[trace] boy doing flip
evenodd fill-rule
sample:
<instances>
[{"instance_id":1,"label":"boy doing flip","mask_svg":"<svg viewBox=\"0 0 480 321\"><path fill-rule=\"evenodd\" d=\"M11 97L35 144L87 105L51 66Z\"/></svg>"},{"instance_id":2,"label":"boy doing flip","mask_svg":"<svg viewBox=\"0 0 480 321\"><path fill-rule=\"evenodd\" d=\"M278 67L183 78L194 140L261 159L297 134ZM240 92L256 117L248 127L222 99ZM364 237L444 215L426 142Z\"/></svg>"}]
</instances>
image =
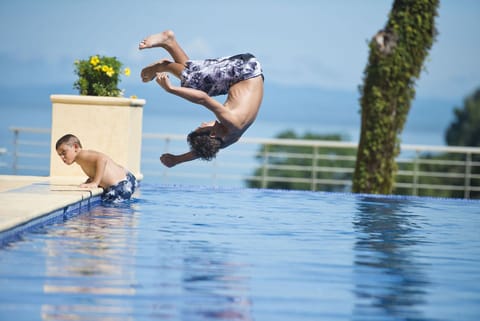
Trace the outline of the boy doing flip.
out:
<instances>
[{"instance_id":1,"label":"boy doing flip","mask_svg":"<svg viewBox=\"0 0 480 321\"><path fill-rule=\"evenodd\" d=\"M163 154L160 159L165 166L172 167L178 164L200 158L206 160L210 160L215 157L219 149L224 148L236 142L255 120L262 102L264 89L261 65L253 55L248 53L214 59L198 60L189 60L189 58L177 42L173 31L168 30L161 33L152 35L140 42L139 49L145 49L155 47L162 47L170 54L174 61L163 59L144 68L141 73L142 81L148 82L154 79L166 91L196 104L202 105L214 113L216 120L202 124L188 135L187 140L190 145L190 151L179 155ZM181 86L172 86L168 74L172 74L181 80ZM224 105L210 97L227 94L227 98Z\"/></svg>"}]
</instances>

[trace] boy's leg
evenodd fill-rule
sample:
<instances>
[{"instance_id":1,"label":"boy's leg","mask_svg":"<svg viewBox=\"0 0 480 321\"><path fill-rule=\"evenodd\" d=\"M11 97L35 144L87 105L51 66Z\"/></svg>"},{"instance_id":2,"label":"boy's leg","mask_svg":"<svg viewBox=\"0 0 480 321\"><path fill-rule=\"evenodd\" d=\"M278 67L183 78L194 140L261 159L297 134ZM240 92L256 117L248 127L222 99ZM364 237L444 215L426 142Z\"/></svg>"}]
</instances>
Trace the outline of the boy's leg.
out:
<instances>
[{"instance_id":1,"label":"boy's leg","mask_svg":"<svg viewBox=\"0 0 480 321\"><path fill-rule=\"evenodd\" d=\"M165 49L171 56L176 63L184 65L189 58L177 42L173 31L169 30L165 31L157 34L151 35L141 41L139 45L139 49L145 49L155 47L161 47Z\"/></svg>"},{"instance_id":2,"label":"boy's leg","mask_svg":"<svg viewBox=\"0 0 480 321\"><path fill-rule=\"evenodd\" d=\"M168 72L174 75L180 79L182 71L186 67L182 64L176 63L177 62L172 62L167 59L163 59L150 65L142 69L141 73L141 77L143 82L148 82L154 79L157 73L164 72Z\"/></svg>"}]
</instances>

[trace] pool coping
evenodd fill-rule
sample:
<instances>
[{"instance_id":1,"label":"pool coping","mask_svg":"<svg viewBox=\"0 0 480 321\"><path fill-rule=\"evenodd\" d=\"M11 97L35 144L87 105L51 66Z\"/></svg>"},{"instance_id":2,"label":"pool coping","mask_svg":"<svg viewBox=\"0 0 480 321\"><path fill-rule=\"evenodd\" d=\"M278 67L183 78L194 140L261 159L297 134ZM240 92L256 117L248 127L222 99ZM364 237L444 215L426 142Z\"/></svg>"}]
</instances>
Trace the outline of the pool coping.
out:
<instances>
[{"instance_id":1,"label":"pool coping","mask_svg":"<svg viewBox=\"0 0 480 321\"><path fill-rule=\"evenodd\" d=\"M85 180L81 177L44 177L32 176L0 175L0 245L7 243L19 238L21 233L48 224L58 221L61 221L90 210L94 207L101 204L101 195L103 191L101 188L90 189L80 188L79 184Z\"/></svg>"}]
</instances>

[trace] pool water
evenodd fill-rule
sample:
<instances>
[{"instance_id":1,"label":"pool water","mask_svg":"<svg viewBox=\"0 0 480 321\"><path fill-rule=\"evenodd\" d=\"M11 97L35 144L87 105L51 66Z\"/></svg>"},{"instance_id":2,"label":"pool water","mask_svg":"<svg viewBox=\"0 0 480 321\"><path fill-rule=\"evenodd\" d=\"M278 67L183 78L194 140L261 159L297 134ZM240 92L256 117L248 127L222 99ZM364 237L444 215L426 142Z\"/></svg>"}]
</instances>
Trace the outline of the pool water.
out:
<instances>
[{"instance_id":1,"label":"pool water","mask_svg":"<svg viewBox=\"0 0 480 321\"><path fill-rule=\"evenodd\" d=\"M0 252L0 320L289 320L480 320L480 201L403 197L390 197L312 192L213 188L143 184L131 203L114 206L98 206L89 212L62 222L22 234L20 240L5 245Z\"/></svg>"}]
</instances>

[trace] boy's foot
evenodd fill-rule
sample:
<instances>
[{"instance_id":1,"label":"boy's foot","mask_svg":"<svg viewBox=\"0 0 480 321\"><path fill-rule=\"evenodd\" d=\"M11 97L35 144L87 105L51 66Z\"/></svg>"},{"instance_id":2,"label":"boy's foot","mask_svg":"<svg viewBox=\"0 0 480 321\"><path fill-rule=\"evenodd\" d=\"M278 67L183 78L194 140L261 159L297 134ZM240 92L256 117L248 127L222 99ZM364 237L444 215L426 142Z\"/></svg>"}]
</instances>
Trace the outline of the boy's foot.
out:
<instances>
[{"instance_id":1,"label":"boy's foot","mask_svg":"<svg viewBox=\"0 0 480 321\"><path fill-rule=\"evenodd\" d=\"M173 31L169 30L164 31L164 32L148 36L148 37L141 41L139 45L139 49L143 49L155 47L163 47L168 46L173 40L174 42L174 35Z\"/></svg>"},{"instance_id":2,"label":"boy's foot","mask_svg":"<svg viewBox=\"0 0 480 321\"><path fill-rule=\"evenodd\" d=\"M172 62L167 59L162 59L142 69L141 73L141 77L143 82L148 82L154 79L155 78L157 73L163 72L167 71L167 66Z\"/></svg>"}]
</instances>

